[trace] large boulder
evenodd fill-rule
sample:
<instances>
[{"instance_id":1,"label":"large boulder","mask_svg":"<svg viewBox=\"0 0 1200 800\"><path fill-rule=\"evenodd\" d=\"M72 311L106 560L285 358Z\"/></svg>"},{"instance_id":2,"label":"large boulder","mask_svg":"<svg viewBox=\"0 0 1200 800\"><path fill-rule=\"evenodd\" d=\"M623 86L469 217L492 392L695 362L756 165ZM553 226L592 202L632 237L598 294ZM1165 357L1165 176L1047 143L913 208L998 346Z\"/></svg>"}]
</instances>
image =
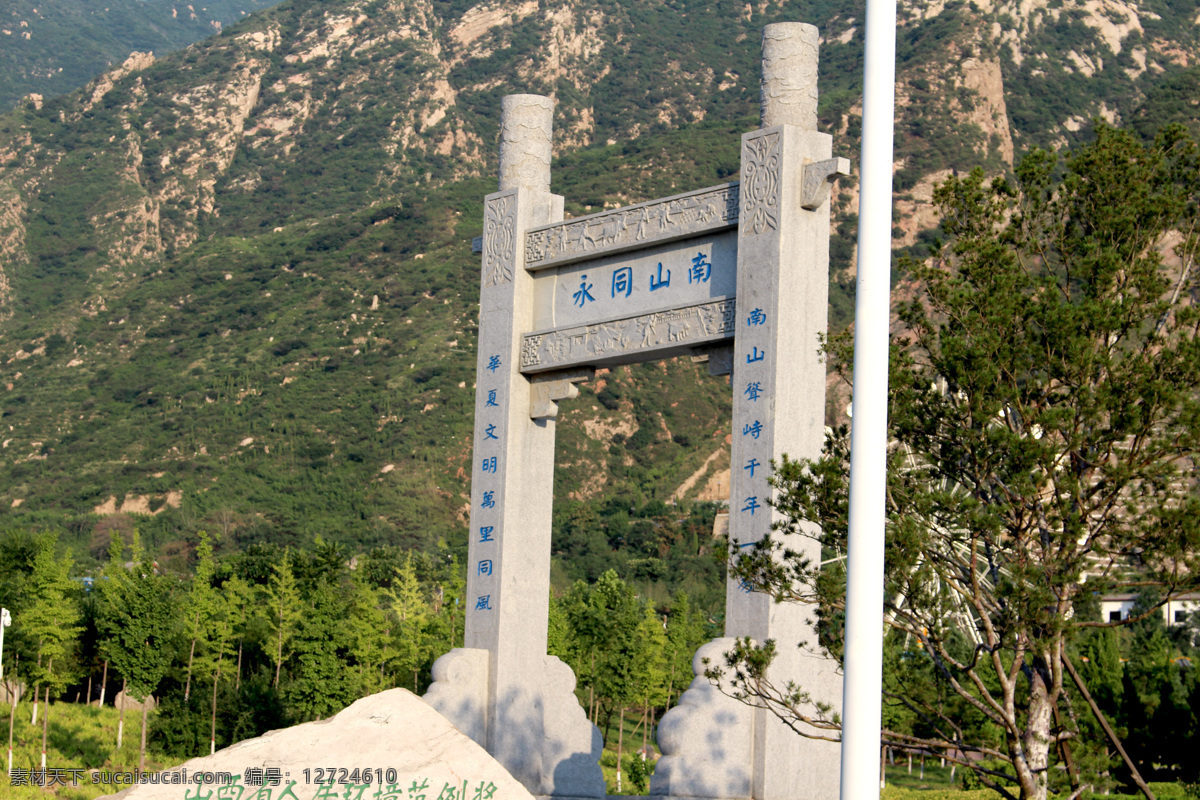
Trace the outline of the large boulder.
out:
<instances>
[{"instance_id":1,"label":"large boulder","mask_svg":"<svg viewBox=\"0 0 1200 800\"><path fill-rule=\"evenodd\" d=\"M106 798L110 800L305 800L348 798L352 800L503 800L532 800L532 795L489 754L418 697L403 689L394 689L359 700L330 719L273 731L259 738L243 741L206 757L193 759L171 770L146 777L148 781ZM197 773L223 773L232 774L232 782L195 785ZM272 786L271 777L280 779Z\"/></svg>"}]
</instances>

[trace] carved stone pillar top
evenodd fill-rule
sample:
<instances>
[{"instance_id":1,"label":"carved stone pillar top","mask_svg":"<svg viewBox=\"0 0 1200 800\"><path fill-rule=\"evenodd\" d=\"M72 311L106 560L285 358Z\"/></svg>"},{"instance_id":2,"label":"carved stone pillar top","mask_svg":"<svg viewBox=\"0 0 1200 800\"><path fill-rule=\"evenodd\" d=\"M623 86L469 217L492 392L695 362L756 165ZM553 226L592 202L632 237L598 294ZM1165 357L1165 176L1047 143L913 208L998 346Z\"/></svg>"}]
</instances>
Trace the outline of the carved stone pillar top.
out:
<instances>
[{"instance_id":1,"label":"carved stone pillar top","mask_svg":"<svg viewBox=\"0 0 1200 800\"><path fill-rule=\"evenodd\" d=\"M517 188L549 193L551 159L553 102L549 97L527 94L503 96L501 120L499 186L500 191Z\"/></svg>"},{"instance_id":2,"label":"carved stone pillar top","mask_svg":"<svg viewBox=\"0 0 1200 800\"><path fill-rule=\"evenodd\" d=\"M764 128L782 124L789 124L807 130L817 130L817 73L819 42L819 33L816 26L804 23L771 23L764 28L762 43L761 124Z\"/></svg>"}]
</instances>

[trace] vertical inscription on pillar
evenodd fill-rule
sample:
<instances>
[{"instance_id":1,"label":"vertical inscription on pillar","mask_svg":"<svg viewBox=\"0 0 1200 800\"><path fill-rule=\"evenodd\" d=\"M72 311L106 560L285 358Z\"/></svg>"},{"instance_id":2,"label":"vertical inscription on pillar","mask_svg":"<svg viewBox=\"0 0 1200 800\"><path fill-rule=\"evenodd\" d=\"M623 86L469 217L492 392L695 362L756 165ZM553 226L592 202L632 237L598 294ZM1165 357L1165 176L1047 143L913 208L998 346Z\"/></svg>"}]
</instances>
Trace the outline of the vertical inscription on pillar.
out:
<instances>
[{"instance_id":1,"label":"vertical inscription on pillar","mask_svg":"<svg viewBox=\"0 0 1200 800\"><path fill-rule=\"evenodd\" d=\"M512 281L515 252L516 200L515 194L510 193L490 199L485 206L485 246L483 272L484 285L494 286Z\"/></svg>"},{"instance_id":2,"label":"vertical inscription on pillar","mask_svg":"<svg viewBox=\"0 0 1200 800\"><path fill-rule=\"evenodd\" d=\"M755 307L745 314L742 330L735 347L735 363L732 382L735 394L735 432L738 436L734 450L738 455L735 459L741 478L733 483L742 489L733 499L733 508L739 516L735 528L743 534L738 538L743 546L758 541L770 527L770 514L767 506L771 491L768 482L770 465L774 450L773 411L774 359L768 361L767 355L772 339L772 322L762 308ZM751 591L749 585L744 580L739 585L743 593Z\"/></svg>"},{"instance_id":3,"label":"vertical inscription on pillar","mask_svg":"<svg viewBox=\"0 0 1200 800\"><path fill-rule=\"evenodd\" d=\"M744 139L742 157L743 180L741 186L741 216L745 223L741 227L742 235L760 234L766 230L776 230L779 224L780 202L780 134L776 132Z\"/></svg>"},{"instance_id":4,"label":"vertical inscription on pillar","mask_svg":"<svg viewBox=\"0 0 1200 800\"><path fill-rule=\"evenodd\" d=\"M477 507L472 509L473 540L470 552L474 562L472 584L476 589L472 610L478 612L494 611L493 597L493 564L500 532L501 496L500 486L503 468L502 430L504 415L500 389L502 385L505 366L500 355L492 354L481 360L482 369L478 370L480 385L478 391L485 398L481 408L477 406L477 431L474 457L479 460L479 470L476 474L476 483L480 488Z\"/></svg>"}]
</instances>

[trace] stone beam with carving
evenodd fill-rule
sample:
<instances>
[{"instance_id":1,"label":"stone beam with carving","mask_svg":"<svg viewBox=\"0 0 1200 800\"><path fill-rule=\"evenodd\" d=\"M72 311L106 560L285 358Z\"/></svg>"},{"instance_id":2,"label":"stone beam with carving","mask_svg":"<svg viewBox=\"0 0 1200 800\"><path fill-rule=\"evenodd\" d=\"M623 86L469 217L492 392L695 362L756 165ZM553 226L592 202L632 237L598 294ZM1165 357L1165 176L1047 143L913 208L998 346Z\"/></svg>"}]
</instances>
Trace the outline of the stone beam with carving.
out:
<instances>
[{"instance_id":1,"label":"stone beam with carving","mask_svg":"<svg viewBox=\"0 0 1200 800\"><path fill-rule=\"evenodd\" d=\"M620 208L532 229L525 235L525 269L532 271L617 253L736 227L738 223L739 187L737 183L730 183Z\"/></svg>"}]
</instances>

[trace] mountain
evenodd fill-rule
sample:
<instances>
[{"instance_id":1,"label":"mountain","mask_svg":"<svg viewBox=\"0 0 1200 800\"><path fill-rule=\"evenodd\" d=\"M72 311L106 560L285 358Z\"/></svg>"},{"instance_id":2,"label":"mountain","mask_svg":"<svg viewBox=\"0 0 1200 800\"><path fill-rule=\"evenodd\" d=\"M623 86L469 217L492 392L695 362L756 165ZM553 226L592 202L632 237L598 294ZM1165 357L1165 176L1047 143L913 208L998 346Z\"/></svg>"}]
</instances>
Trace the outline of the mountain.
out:
<instances>
[{"instance_id":1,"label":"mountain","mask_svg":"<svg viewBox=\"0 0 1200 800\"><path fill-rule=\"evenodd\" d=\"M8 0L0 10L0 109L11 109L26 94L52 96L75 90L108 69L124 62L132 53L161 55L205 38L254 11L268 7L279 0L206 0L204 6L167 0L107 0L104 4L73 0L56 0L47 4L36 0Z\"/></svg>"},{"instance_id":2,"label":"mountain","mask_svg":"<svg viewBox=\"0 0 1200 800\"><path fill-rule=\"evenodd\" d=\"M108 526L136 524L166 559L187 556L189 536L201 527L223 533L228 547L261 540L301 545L318 535L364 547L386 544L462 550L469 460L479 262L469 243L480 232L482 196L493 189L500 97L513 91L551 94L556 98L554 187L574 215L732 179L738 171L738 134L757 125L760 28L773 21L804 19L822 27L820 124L835 135L835 154L856 157L860 127L863 2L738 3L721 0L551 0L473 5L459 0L291 0L256 13L177 54L131 59L77 91L55 99L26 99L0 119L0 312L0 527L63 526L82 551L100 552ZM896 245L920 252L936 235L930 190L946 173L979 165L1001 174L1025 148L1080 142L1096 117L1151 130L1164 121L1197 117L1200 10L1195 2L1076 0L966 1L902 4L898 37ZM727 469L728 385L686 359L604 373L561 413L559 432L559 544L573 553L631 546L646 580L655 580L673 547L704 560L705 542L637 538L627 518L675 495L696 498ZM834 325L846 325L852 305L855 180L836 190L831 299Z\"/></svg>"}]
</instances>

